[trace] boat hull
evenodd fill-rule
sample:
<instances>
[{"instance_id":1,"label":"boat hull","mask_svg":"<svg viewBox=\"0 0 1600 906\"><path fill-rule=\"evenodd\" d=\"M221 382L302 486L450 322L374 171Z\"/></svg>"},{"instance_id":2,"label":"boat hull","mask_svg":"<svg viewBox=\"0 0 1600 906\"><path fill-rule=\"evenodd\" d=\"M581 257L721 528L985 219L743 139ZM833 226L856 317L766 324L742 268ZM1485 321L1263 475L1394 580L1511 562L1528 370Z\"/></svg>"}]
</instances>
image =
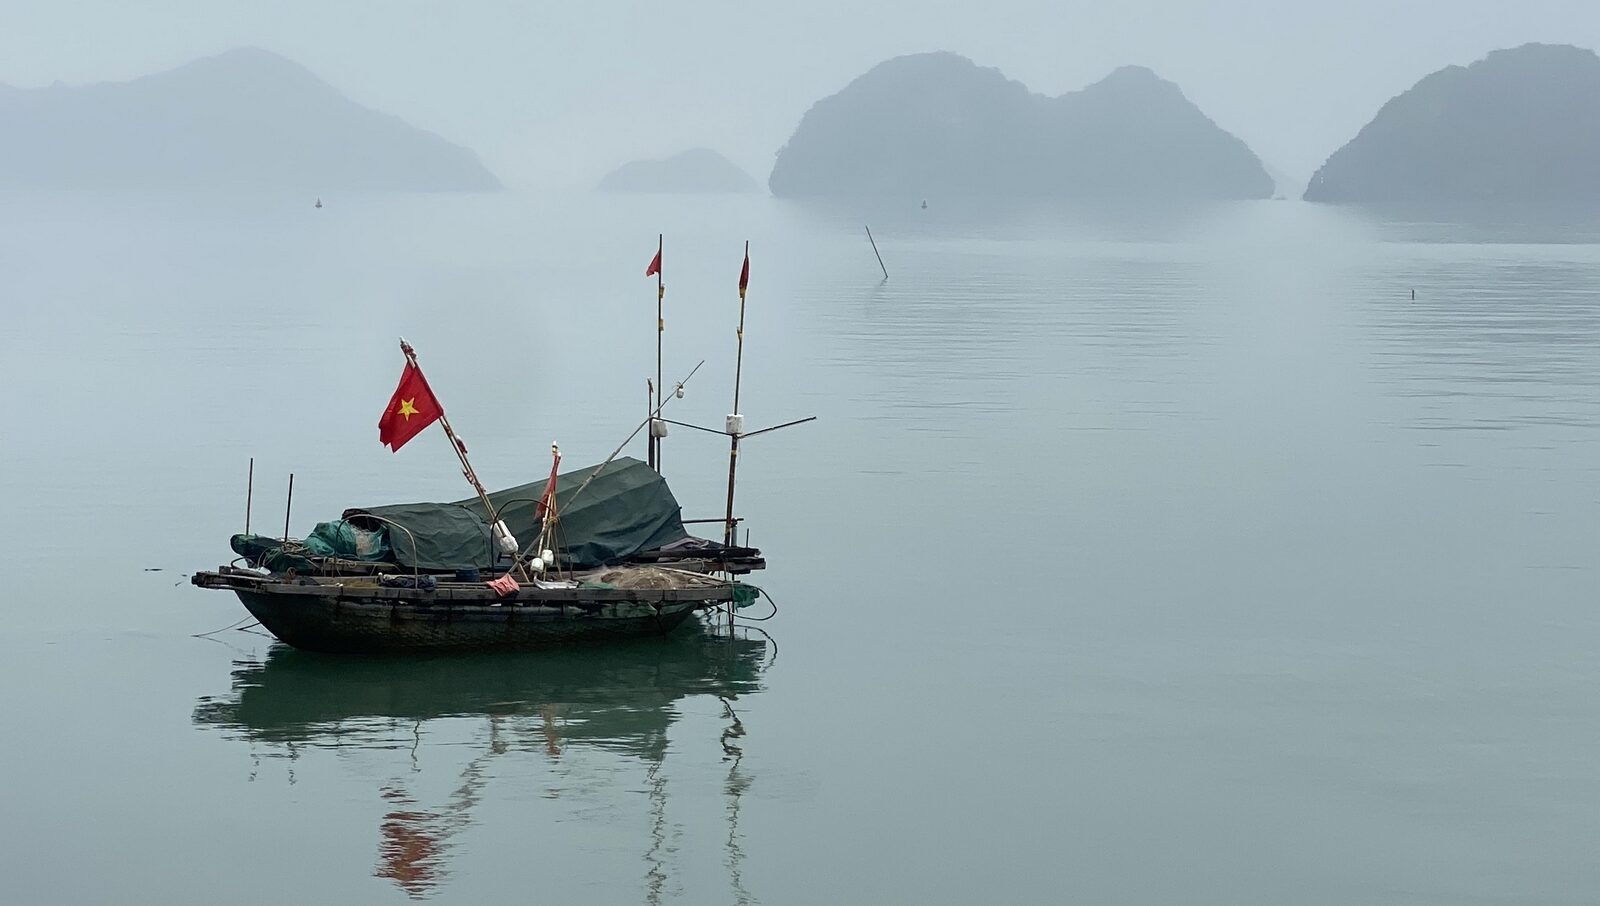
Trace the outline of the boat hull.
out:
<instances>
[{"instance_id":1,"label":"boat hull","mask_svg":"<svg viewBox=\"0 0 1600 906\"><path fill-rule=\"evenodd\" d=\"M493 606L469 604L426 604L398 599L351 600L325 596L267 593L239 588L234 591L249 612L274 636L295 648L332 653L395 653L456 650L523 650L663 635L679 627L695 610L712 605L703 601L612 601L593 606Z\"/></svg>"}]
</instances>

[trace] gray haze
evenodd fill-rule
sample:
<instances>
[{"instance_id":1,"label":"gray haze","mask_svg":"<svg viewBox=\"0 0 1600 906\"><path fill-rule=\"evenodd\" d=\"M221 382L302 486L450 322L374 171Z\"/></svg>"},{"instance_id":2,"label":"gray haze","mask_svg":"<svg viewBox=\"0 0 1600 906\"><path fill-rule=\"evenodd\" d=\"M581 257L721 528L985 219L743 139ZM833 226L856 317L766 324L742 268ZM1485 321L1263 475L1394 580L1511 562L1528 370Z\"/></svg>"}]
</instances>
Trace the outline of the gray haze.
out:
<instances>
[{"instance_id":1,"label":"gray haze","mask_svg":"<svg viewBox=\"0 0 1600 906\"><path fill-rule=\"evenodd\" d=\"M510 192L314 193L0 191L0 540L7 607L0 638L0 903L502 903L518 898L602 904L988 903L1593 906L1600 887L1600 735L1596 517L1600 510L1600 218L1585 210L1408 219L1388 211L1290 201L1116 206L859 199L794 203L759 195L678 196L589 192L615 165L704 146L762 178L808 108L887 58L945 48L1053 98L1129 65L1146 65L1271 165L1302 180L1422 75L1534 40L1600 47L1600 3L1329 4L1075 4L586 4L83 3L0 3L0 81L26 87L130 79L241 46L281 53L357 102L478 152ZM227 537L243 529L298 535L351 504L458 499L468 490L440 430L392 454L374 425L402 367L399 334L411 339L485 483L499 487L540 478L553 440L572 466L600 462L640 421L658 340L668 381L699 369L672 417L716 427L735 404L755 427L815 414L817 421L740 445L737 510L770 564L756 579L783 607L739 646L668 645L551 657L351 663L304 658L248 628L236 600L185 579L232 558ZM663 468L688 519L722 515L729 449L722 438L673 426ZM665 299L643 270L665 235ZM735 287L746 247L751 261L747 306Z\"/></svg>"},{"instance_id":2,"label":"gray haze","mask_svg":"<svg viewBox=\"0 0 1600 906\"><path fill-rule=\"evenodd\" d=\"M630 158L665 156L690 146L714 146L759 178L809 106L887 57L951 49L1049 96L1081 88L1126 63L1149 66L1171 81L1223 128L1242 138L1268 164L1302 181L1365 124L1382 104L1436 69L1530 41L1600 46L1600 5L1572 0L1515 3L1490 0L1396 4L1368 0L1294 8L1263 0L1223 3L1126 2L878 3L868 6L831 0L777 8L741 3L567 5L485 2L463 7L417 2L347 6L289 0L271 5L229 0L181 0L133 5L103 0L66 4L12 1L0 29L0 82L26 87L130 78L238 46L258 45L300 62L353 99L473 148L499 177L514 185L588 185Z\"/></svg>"},{"instance_id":3,"label":"gray haze","mask_svg":"<svg viewBox=\"0 0 1600 906\"><path fill-rule=\"evenodd\" d=\"M0 90L0 132L9 139L0 145L0 185L78 188L271 186L391 190L493 190L501 186L471 152L389 115L359 106L291 60L259 49L240 48L127 82Z\"/></svg>"}]
</instances>

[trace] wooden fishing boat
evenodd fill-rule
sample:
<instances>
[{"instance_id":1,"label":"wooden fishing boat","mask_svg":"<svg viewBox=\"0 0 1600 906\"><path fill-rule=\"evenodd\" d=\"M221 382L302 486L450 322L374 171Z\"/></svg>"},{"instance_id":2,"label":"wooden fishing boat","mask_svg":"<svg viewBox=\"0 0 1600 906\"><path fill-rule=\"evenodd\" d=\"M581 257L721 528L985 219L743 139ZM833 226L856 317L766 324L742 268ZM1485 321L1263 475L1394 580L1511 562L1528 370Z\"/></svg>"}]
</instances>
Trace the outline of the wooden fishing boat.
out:
<instances>
[{"instance_id":1,"label":"wooden fishing boat","mask_svg":"<svg viewBox=\"0 0 1600 906\"><path fill-rule=\"evenodd\" d=\"M521 649L667 634L699 610L748 604L760 593L754 586L681 570L633 566L579 573L571 580L522 585L506 594L483 582L439 581L430 576L376 577L278 575L228 566L195 574L191 582L201 588L232 590L255 619L280 640L300 649L334 653L393 653L451 650Z\"/></svg>"},{"instance_id":2,"label":"wooden fishing boat","mask_svg":"<svg viewBox=\"0 0 1600 906\"><path fill-rule=\"evenodd\" d=\"M281 540L249 533L254 461L247 484L245 532L230 541L241 562L193 575L193 585L233 592L266 630L294 647L327 652L360 653L517 648L666 634L699 610L725 607L730 626L736 609L753 603L761 590L733 578L765 566L760 550L736 545L739 520L733 511L740 440L815 420L809 417L745 433L739 407L749 253L747 242L739 280L740 311L733 408L722 431L687 425L730 440L727 501L724 518L701 520L723 526L721 543L689 535L678 503L660 473L665 406L682 395L699 364L667 394L660 380L660 345L650 413L603 463L562 474L560 449L552 443L549 478L491 493L482 485L409 343L399 341L407 364L378 425L380 441L395 452L436 421L445 433L476 496L448 503L421 503L349 508L336 520L320 523L303 539L290 539L288 508ZM620 454L648 425L648 464ZM646 274L656 274L659 316L661 249Z\"/></svg>"},{"instance_id":3,"label":"wooden fishing boat","mask_svg":"<svg viewBox=\"0 0 1600 906\"><path fill-rule=\"evenodd\" d=\"M233 592L262 626L287 644L308 650L349 653L524 648L665 634L701 609L746 607L761 592L734 577L765 566L760 550L726 545L690 535L664 477L638 460L619 456L603 464L554 475L549 480L449 503L411 503L346 509L338 520L320 523L305 539L271 539L243 533L232 538L237 563L193 575L193 585ZM496 544L496 533L559 539L547 562L542 551L508 551ZM549 531L550 513L558 513L559 532Z\"/></svg>"}]
</instances>

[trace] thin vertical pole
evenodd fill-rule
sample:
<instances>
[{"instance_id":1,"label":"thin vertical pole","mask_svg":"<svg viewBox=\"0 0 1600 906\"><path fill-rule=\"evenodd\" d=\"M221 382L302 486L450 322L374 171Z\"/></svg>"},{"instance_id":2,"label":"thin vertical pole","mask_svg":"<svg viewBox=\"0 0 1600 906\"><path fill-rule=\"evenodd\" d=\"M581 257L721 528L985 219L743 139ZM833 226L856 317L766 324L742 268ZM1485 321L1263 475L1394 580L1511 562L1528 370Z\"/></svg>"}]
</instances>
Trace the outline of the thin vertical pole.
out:
<instances>
[{"instance_id":1,"label":"thin vertical pole","mask_svg":"<svg viewBox=\"0 0 1600 906\"><path fill-rule=\"evenodd\" d=\"M647 377L647 425L651 425L655 415L654 404L654 385ZM656 449L653 431L647 431L647 448L648 464L653 470L656 466Z\"/></svg>"},{"instance_id":2,"label":"thin vertical pole","mask_svg":"<svg viewBox=\"0 0 1600 906\"><path fill-rule=\"evenodd\" d=\"M889 276L883 262L880 254L870 231L870 227L864 224L868 237L884 275L884 279L887 280Z\"/></svg>"},{"instance_id":3,"label":"thin vertical pole","mask_svg":"<svg viewBox=\"0 0 1600 906\"><path fill-rule=\"evenodd\" d=\"M250 535L251 515L253 500L253 457L250 457L249 464L247 482L247 498L246 521L244 533Z\"/></svg>"},{"instance_id":4,"label":"thin vertical pole","mask_svg":"<svg viewBox=\"0 0 1600 906\"><path fill-rule=\"evenodd\" d=\"M440 423L457 455L462 467L464 476L474 488L484 508L484 518L490 525L491 542L494 541L494 522L495 510L468 459L466 449L455 433L440 403ZM411 365L421 371L413 348L402 339L400 347ZM514 566L524 579L528 580L528 574L522 567L519 560L513 560ZM498 546L492 548L498 558Z\"/></svg>"},{"instance_id":5,"label":"thin vertical pole","mask_svg":"<svg viewBox=\"0 0 1600 906\"><path fill-rule=\"evenodd\" d=\"M724 543L728 546L735 546L735 523L733 510L737 459L739 443L739 434L732 434L731 439L727 497L726 522Z\"/></svg>"},{"instance_id":6,"label":"thin vertical pole","mask_svg":"<svg viewBox=\"0 0 1600 906\"><path fill-rule=\"evenodd\" d=\"M285 521L283 539L286 543L289 539L290 514L292 509L292 502L294 482L294 474L290 473L288 481L288 491L286 501Z\"/></svg>"},{"instance_id":7,"label":"thin vertical pole","mask_svg":"<svg viewBox=\"0 0 1600 906\"><path fill-rule=\"evenodd\" d=\"M733 546L736 539L736 526L733 509L734 504L736 471L741 425L738 432L730 430L730 453L725 530L725 545ZM739 289L740 303L740 315L737 335L736 373L733 412L735 416L740 414L740 396L742 377L742 349L745 323L746 301L746 289L743 270ZM749 244L746 240L744 259L747 265Z\"/></svg>"},{"instance_id":8,"label":"thin vertical pole","mask_svg":"<svg viewBox=\"0 0 1600 906\"><path fill-rule=\"evenodd\" d=\"M664 234L658 234L658 258L662 263L657 269L658 284L657 355L657 365L655 405L657 409L661 408L663 383L662 372L662 344L664 329L663 302L664 298ZM656 435L655 425L652 421L650 428L651 443L655 451L654 458L654 465L659 474L661 470L661 440Z\"/></svg>"},{"instance_id":9,"label":"thin vertical pole","mask_svg":"<svg viewBox=\"0 0 1600 906\"><path fill-rule=\"evenodd\" d=\"M737 333L738 343L736 361L736 375L733 413L739 414L740 388L742 369L742 348L745 318L745 305L746 287L741 285L739 289L740 301L740 318ZM748 240L745 244L745 261L748 262Z\"/></svg>"}]
</instances>

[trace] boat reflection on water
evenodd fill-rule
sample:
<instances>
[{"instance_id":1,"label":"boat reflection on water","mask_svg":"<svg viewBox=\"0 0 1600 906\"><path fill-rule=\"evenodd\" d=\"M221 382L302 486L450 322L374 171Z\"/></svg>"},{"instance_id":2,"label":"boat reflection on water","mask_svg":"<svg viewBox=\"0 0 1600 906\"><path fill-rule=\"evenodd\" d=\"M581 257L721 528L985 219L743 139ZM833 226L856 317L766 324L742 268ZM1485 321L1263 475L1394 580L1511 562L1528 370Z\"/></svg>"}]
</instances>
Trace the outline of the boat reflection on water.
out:
<instances>
[{"instance_id":1,"label":"boat reflection on water","mask_svg":"<svg viewBox=\"0 0 1600 906\"><path fill-rule=\"evenodd\" d=\"M739 697L758 691L770 648L764 639L713 634L697 623L673 635L625 644L518 655L494 654L418 658L334 658L274 645L264 658L236 661L229 694L200 699L192 716L197 727L218 729L230 737L293 759L314 748L411 751L406 769L378 789L387 810L381 821L377 876L388 878L416 898L428 895L447 877L451 838L471 823L473 809L494 774L494 759L532 755L554 762L583 747L638 758L646 762L652 842L645 855L647 900L658 901L668 879L663 857L667 833L664 761L678 701L691 696L716 696L721 717L720 742L727 771L727 860L736 901L749 901L740 881L739 798L750 781L741 771L743 724L736 709ZM422 806L408 789L420 769L415 757L429 722L481 718L486 732L474 734L475 752L442 805Z\"/></svg>"}]
</instances>

